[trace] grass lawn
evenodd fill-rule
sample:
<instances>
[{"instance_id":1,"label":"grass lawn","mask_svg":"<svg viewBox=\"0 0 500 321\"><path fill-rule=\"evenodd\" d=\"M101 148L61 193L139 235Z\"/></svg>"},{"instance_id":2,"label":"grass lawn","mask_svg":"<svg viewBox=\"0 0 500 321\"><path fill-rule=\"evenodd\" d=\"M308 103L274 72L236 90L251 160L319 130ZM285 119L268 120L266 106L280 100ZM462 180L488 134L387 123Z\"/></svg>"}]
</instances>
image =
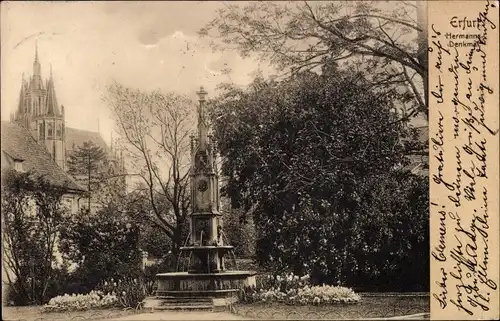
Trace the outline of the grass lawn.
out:
<instances>
[{"instance_id":1,"label":"grass lawn","mask_svg":"<svg viewBox=\"0 0 500 321\"><path fill-rule=\"evenodd\" d=\"M4 307L2 309L2 320L15 321L13 320L34 321L47 321L52 320L56 321L71 320L96 320L112 318L129 315L135 312L132 310L124 311L121 309L97 309L85 311L65 312L60 312L43 313L40 306L12 307Z\"/></svg>"},{"instance_id":2,"label":"grass lawn","mask_svg":"<svg viewBox=\"0 0 500 321\"><path fill-rule=\"evenodd\" d=\"M293 306L277 303L267 303L239 304L235 305L234 312L240 315L253 318L270 319L342 319L368 318L391 317L430 312L429 296L417 297L399 296L383 297L379 296L373 297L369 297L363 297L359 303L351 304L342 304L318 306Z\"/></svg>"}]
</instances>

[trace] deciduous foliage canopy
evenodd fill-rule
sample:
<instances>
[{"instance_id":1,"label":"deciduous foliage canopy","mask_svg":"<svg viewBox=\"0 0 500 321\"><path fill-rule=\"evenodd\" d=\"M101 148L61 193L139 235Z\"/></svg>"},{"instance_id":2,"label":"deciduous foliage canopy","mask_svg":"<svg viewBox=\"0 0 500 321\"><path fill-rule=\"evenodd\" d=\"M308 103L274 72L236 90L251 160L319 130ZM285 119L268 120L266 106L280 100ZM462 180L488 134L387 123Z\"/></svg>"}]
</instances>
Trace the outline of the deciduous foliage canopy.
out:
<instances>
[{"instance_id":1,"label":"deciduous foliage canopy","mask_svg":"<svg viewBox=\"0 0 500 321\"><path fill-rule=\"evenodd\" d=\"M398 116L391 111L393 106L390 94L372 90L371 83L360 73L346 73L330 65L324 67L321 75L308 72L301 73L283 82L260 87L258 78L251 90L231 89L221 98L212 102L213 109L212 116L223 161L222 172L228 178L225 192L231 198L233 207L239 207L253 215L258 234L257 253L260 263L276 270L290 270L299 275L311 273L317 282L346 283L351 286L397 286L393 281L403 279L417 272L423 277L414 283L399 285L409 288L427 284L425 267L427 247L427 179L411 174L406 168L408 151L419 148L415 132L398 121ZM421 257L424 268L412 266L410 261Z\"/></svg>"},{"instance_id":2,"label":"deciduous foliage canopy","mask_svg":"<svg viewBox=\"0 0 500 321\"><path fill-rule=\"evenodd\" d=\"M293 1L285 2L257 1L244 4L228 3L218 12L218 16L200 31L200 35L208 35L216 39L213 43L213 47L220 50L235 49L245 58L254 54L275 66L278 71L287 75L306 70L316 70L332 60L350 66L359 71L363 71L375 88L399 87L407 111L406 117L427 112L426 96L427 70L426 22L423 1Z\"/></svg>"}]
</instances>

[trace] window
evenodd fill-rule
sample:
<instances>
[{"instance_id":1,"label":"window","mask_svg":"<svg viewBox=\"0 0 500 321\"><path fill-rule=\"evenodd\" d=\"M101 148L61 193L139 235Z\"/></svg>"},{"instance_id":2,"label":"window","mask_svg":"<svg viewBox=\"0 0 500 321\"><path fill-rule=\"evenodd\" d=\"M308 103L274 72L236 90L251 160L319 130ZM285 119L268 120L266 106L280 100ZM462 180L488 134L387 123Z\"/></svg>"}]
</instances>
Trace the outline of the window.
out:
<instances>
[{"instance_id":1,"label":"window","mask_svg":"<svg viewBox=\"0 0 500 321\"><path fill-rule=\"evenodd\" d=\"M41 114L42 104L42 98L40 95L38 104L37 109L37 115L40 115Z\"/></svg>"},{"instance_id":2,"label":"window","mask_svg":"<svg viewBox=\"0 0 500 321\"><path fill-rule=\"evenodd\" d=\"M57 138L61 138L62 136L62 124L58 124L57 131Z\"/></svg>"},{"instance_id":3,"label":"window","mask_svg":"<svg viewBox=\"0 0 500 321\"><path fill-rule=\"evenodd\" d=\"M45 136L43 123L40 123L39 126L39 139L44 139L44 135Z\"/></svg>"},{"instance_id":4,"label":"window","mask_svg":"<svg viewBox=\"0 0 500 321\"><path fill-rule=\"evenodd\" d=\"M21 160L14 160L14 169L19 172L23 172L23 161Z\"/></svg>"},{"instance_id":5,"label":"window","mask_svg":"<svg viewBox=\"0 0 500 321\"><path fill-rule=\"evenodd\" d=\"M53 134L53 125L52 123L48 123L48 138L52 138Z\"/></svg>"}]
</instances>

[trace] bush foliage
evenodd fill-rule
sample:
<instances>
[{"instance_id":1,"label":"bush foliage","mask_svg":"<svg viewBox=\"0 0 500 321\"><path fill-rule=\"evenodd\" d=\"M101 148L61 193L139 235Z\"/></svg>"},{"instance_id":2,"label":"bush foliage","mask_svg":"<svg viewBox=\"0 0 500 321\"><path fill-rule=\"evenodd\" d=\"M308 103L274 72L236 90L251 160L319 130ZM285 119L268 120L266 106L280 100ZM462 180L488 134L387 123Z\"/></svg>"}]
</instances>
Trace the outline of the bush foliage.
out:
<instances>
[{"instance_id":1,"label":"bush foliage","mask_svg":"<svg viewBox=\"0 0 500 321\"><path fill-rule=\"evenodd\" d=\"M139 249L139 227L137 223L125 214L109 205L96 213L83 212L68 219L61 232L61 251L68 258L79 265L73 274L76 279L91 289L103 280L111 278L128 277L138 277L141 273L141 265L142 255Z\"/></svg>"}]
</instances>

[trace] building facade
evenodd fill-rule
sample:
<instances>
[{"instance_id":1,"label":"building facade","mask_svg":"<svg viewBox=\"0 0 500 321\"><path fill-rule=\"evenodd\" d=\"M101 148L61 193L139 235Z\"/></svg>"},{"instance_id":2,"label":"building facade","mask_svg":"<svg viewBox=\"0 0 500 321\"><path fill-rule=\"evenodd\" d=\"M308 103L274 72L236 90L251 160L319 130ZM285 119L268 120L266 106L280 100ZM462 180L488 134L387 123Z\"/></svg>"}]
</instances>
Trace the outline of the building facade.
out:
<instances>
[{"instance_id":1,"label":"building facade","mask_svg":"<svg viewBox=\"0 0 500 321\"><path fill-rule=\"evenodd\" d=\"M90 142L104 151L106 156L101 165L103 181L109 180L102 185L106 187L106 195L123 195L126 190L125 167L122 151L106 144L100 133L67 127L65 123L65 107L58 103L53 76L51 67L49 78L44 80L42 76L41 67L37 48L35 48L35 55L33 65L33 74L28 79L22 78L18 105L16 110L11 116L11 123L24 127L39 144L45 147L53 161L64 171L68 172L68 159L73 152L83 146L85 142ZM87 186L84 182L85 172L80 175L73 175L77 182L82 186ZM102 196L100 200L94 199L91 203L91 208L97 210L103 202ZM80 206L85 207L86 201ZM104 193L92 193L98 195Z\"/></svg>"},{"instance_id":2,"label":"building facade","mask_svg":"<svg viewBox=\"0 0 500 321\"><path fill-rule=\"evenodd\" d=\"M64 170L66 162L65 135L64 106L58 106L52 73L52 70L50 74L50 78L44 81L41 75L41 65L39 61L37 49L33 65L33 75L26 81L23 76L21 85L19 101L17 110L11 119L26 128L38 142L46 147L55 162Z\"/></svg>"}]
</instances>

